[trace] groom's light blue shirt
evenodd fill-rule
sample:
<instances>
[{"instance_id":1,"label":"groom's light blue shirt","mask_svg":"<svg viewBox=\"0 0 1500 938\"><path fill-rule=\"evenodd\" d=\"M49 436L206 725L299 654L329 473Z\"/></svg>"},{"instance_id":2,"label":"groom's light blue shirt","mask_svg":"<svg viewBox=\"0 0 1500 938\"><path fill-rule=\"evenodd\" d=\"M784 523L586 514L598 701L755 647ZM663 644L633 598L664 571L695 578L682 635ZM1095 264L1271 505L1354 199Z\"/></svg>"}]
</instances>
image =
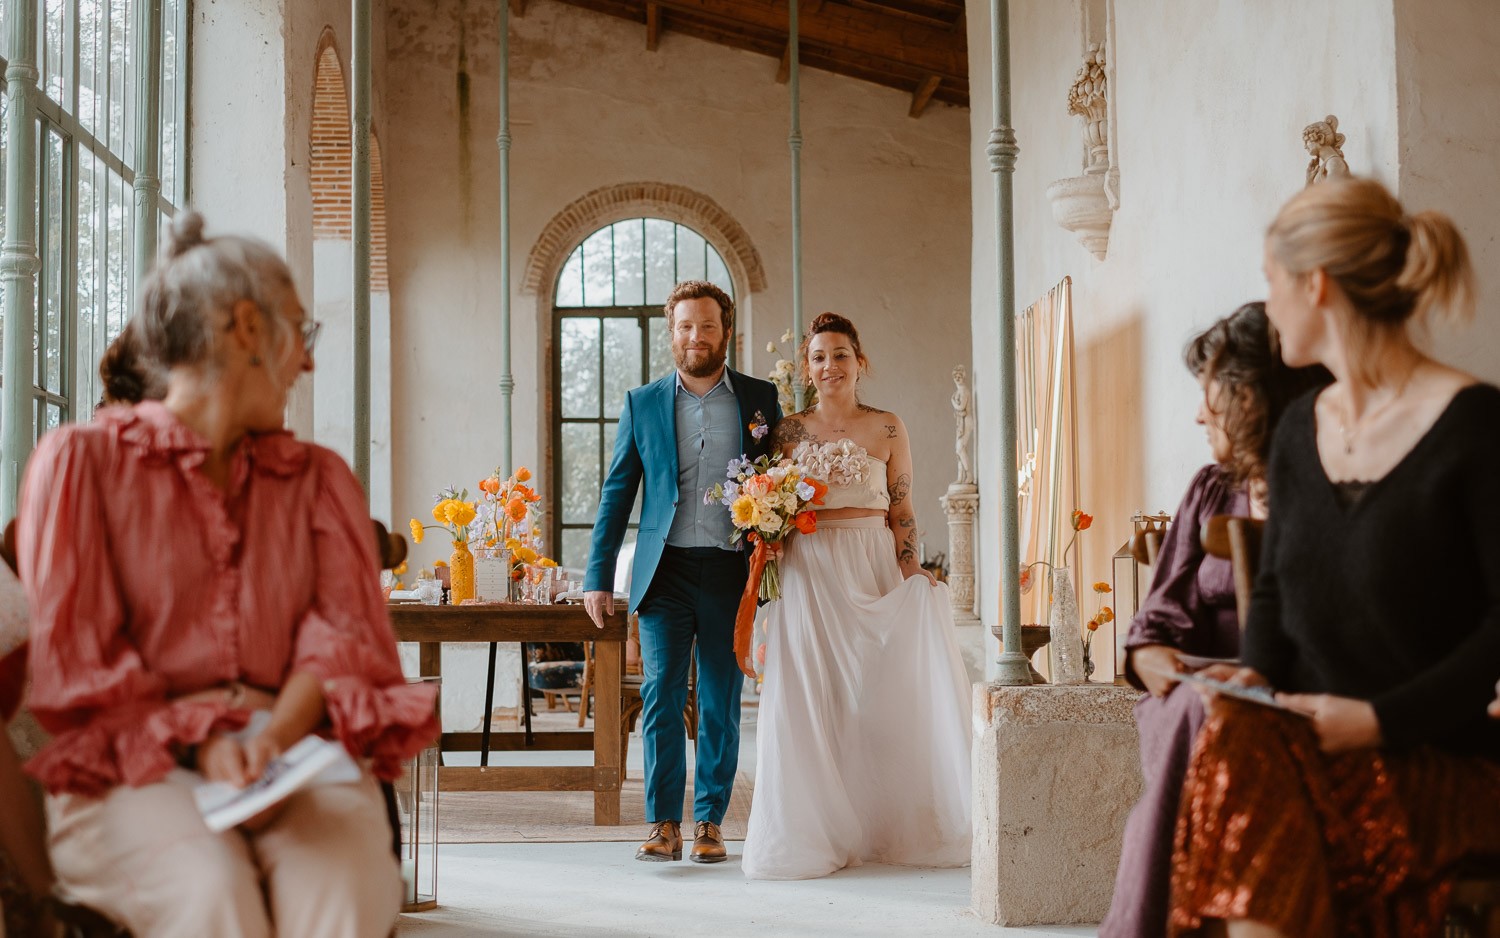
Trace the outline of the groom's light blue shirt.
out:
<instances>
[{"instance_id":1,"label":"groom's light blue shirt","mask_svg":"<svg viewBox=\"0 0 1500 938\"><path fill-rule=\"evenodd\" d=\"M727 367L719 382L701 397L687 390L678 374L675 393L675 418L678 452L678 500L666 543L675 547L717 547L733 550L730 540L734 529L727 509L717 502L705 505L704 496L711 486L725 481L728 462L741 456L742 433L739 424L740 410Z\"/></svg>"}]
</instances>

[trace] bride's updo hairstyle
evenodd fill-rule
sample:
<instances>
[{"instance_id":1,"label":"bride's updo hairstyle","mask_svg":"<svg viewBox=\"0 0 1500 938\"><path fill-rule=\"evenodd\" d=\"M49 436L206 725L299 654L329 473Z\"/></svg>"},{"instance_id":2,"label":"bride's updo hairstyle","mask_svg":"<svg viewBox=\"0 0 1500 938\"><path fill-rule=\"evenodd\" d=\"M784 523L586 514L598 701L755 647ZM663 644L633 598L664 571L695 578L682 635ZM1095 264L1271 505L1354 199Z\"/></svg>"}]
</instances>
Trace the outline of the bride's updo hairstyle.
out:
<instances>
[{"instance_id":1,"label":"bride's updo hairstyle","mask_svg":"<svg viewBox=\"0 0 1500 938\"><path fill-rule=\"evenodd\" d=\"M1291 275L1304 275L1321 268L1348 297L1355 314L1344 326L1346 340L1358 351L1390 331L1412 324L1425 327L1439 308L1451 322L1472 319L1474 304L1474 276L1466 244L1449 217L1433 210L1407 215L1400 203L1380 183L1368 178L1324 181L1305 188L1285 204L1266 233L1269 251Z\"/></svg>"},{"instance_id":2,"label":"bride's updo hairstyle","mask_svg":"<svg viewBox=\"0 0 1500 938\"><path fill-rule=\"evenodd\" d=\"M860 377L871 372L871 367L868 360L864 355L857 330L851 321L844 316L831 312L824 312L817 316L808 327L800 348L799 356L803 366L803 385L810 390L813 386L810 376L810 343L815 336L824 333L835 333L848 338L860 367Z\"/></svg>"},{"instance_id":3,"label":"bride's updo hairstyle","mask_svg":"<svg viewBox=\"0 0 1500 938\"><path fill-rule=\"evenodd\" d=\"M232 235L204 237L204 220L198 212L186 209L174 218L156 263L141 288L138 337L143 350L164 368L179 366L218 366L233 306L241 300L250 300L260 309L274 348L282 348L292 337L292 327L280 313L281 292L292 282L290 270L273 248L258 239Z\"/></svg>"}]
</instances>

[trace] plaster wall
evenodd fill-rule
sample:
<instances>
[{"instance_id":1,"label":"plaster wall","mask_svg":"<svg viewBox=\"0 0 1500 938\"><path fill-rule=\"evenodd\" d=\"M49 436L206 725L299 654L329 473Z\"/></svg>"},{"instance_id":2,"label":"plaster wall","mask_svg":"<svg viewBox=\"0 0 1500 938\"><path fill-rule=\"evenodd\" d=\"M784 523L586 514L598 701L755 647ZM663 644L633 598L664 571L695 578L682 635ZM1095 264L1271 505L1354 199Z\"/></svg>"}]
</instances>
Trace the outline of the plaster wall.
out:
<instances>
[{"instance_id":1,"label":"plaster wall","mask_svg":"<svg viewBox=\"0 0 1500 938\"><path fill-rule=\"evenodd\" d=\"M1433 208L1451 215L1465 237L1479 279L1476 321L1466 328L1435 327L1433 348L1441 358L1493 382L1500 380L1500 284L1494 272L1500 269L1500 192L1494 184L1496 153L1500 153L1500 65L1493 52L1500 40L1500 7L1478 0L1396 0L1396 65L1400 146L1399 194L1410 213Z\"/></svg>"},{"instance_id":2,"label":"plaster wall","mask_svg":"<svg viewBox=\"0 0 1500 938\"><path fill-rule=\"evenodd\" d=\"M189 203L204 213L212 231L245 233L264 239L285 254L305 305L312 309L315 271L312 230L312 199L309 173L312 105L319 39L325 29L333 29L342 68L349 75L352 17L349 0L202 0L194 5L192 33L191 164ZM315 439L315 374L301 379L292 391L287 423L301 436ZM372 71L376 77L372 100L372 120L378 132L383 114L384 0L375 0L372 15ZM352 345L325 340L319 345L319 357L340 358L352 355ZM374 348L389 339L376 336L372 341ZM384 428L376 425L372 435L380 439ZM334 375L326 381L348 380Z\"/></svg>"},{"instance_id":3,"label":"plaster wall","mask_svg":"<svg viewBox=\"0 0 1500 938\"><path fill-rule=\"evenodd\" d=\"M1193 424L1200 391L1181 363L1181 348L1194 333L1246 301L1264 297L1260 239L1276 208L1305 183L1301 127L1331 112L1339 116L1352 169L1396 185L1401 154L1398 144L1394 14L1391 2L1336 0L1314 5L1278 0L1252 4L1205 4L1187 0L1115 0L1108 4L1120 194L1105 261L1096 260L1054 222L1044 191L1053 180L1082 172L1080 121L1066 114L1067 92L1085 52L1081 6L1042 0L1011 0L1012 121L1022 153L1014 176L1016 305L1023 308L1065 276L1072 276L1080 430L1081 505L1097 519L1083 539L1081 584L1110 577L1109 556L1130 534L1129 517L1137 509L1173 511L1192 473L1210 458L1202 431ZM999 453L995 367L998 355L993 179L983 149L993 124L989 5L969 5L973 246L972 293L981 490L978 573L980 611L987 625L999 622L998 473L1014 464Z\"/></svg>"},{"instance_id":4,"label":"plaster wall","mask_svg":"<svg viewBox=\"0 0 1500 938\"><path fill-rule=\"evenodd\" d=\"M753 296L739 283L741 368L764 375L772 363L763 346L790 325L790 213L787 88L774 82L776 61L665 32L658 52L646 51L644 29L624 21L551 2L532 4L523 18L512 18L512 233L515 459L535 469L545 467L549 310L519 288L528 253L549 220L568 203L603 185L641 181L678 184L708 195L744 226L765 263L768 288ZM392 0L388 25L391 133L386 139L394 341L395 500L398 513L425 514L433 492L447 484L472 484L500 460L498 205L498 33L493 5ZM929 550L946 550L946 528L937 500L954 474L949 370L967 355L968 204L965 161L967 122L961 110L935 105L919 121L907 117L908 95L810 70L803 76L805 309L807 320L823 309L839 309L857 322L876 370L864 396L905 416L918 457L916 492L919 520Z\"/></svg>"}]
</instances>

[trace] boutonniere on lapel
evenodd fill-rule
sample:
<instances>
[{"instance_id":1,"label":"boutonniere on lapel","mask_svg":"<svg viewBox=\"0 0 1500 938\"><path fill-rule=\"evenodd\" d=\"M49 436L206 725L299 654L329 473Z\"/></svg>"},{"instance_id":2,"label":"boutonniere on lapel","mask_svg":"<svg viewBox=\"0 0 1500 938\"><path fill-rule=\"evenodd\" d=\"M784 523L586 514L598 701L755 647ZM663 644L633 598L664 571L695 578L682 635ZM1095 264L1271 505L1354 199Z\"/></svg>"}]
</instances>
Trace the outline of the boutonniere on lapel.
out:
<instances>
[{"instance_id":1,"label":"boutonniere on lapel","mask_svg":"<svg viewBox=\"0 0 1500 938\"><path fill-rule=\"evenodd\" d=\"M762 411L756 410L754 417L748 425L748 429L753 439L758 441L764 438L769 431L769 425Z\"/></svg>"}]
</instances>

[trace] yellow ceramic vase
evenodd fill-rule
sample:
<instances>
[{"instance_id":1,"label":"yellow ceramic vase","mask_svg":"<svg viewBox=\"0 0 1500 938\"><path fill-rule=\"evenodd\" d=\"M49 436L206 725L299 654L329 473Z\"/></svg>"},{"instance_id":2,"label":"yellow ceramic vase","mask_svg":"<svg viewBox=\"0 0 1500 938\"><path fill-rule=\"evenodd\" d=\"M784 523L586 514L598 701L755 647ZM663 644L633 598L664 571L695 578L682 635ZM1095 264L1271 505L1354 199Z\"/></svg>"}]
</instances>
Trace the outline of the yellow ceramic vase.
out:
<instances>
[{"instance_id":1,"label":"yellow ceramic vase","mask_svg":"<svg viewBox=\"0 0 1500 938\"><path fill-rule=\"evenodd\" d=\"M466 600L473 599L475 595L474 574L474 558L466 543L456 540L449 562L450 570L450 603L457 606Z\"/></svg>"}]
</instances>

